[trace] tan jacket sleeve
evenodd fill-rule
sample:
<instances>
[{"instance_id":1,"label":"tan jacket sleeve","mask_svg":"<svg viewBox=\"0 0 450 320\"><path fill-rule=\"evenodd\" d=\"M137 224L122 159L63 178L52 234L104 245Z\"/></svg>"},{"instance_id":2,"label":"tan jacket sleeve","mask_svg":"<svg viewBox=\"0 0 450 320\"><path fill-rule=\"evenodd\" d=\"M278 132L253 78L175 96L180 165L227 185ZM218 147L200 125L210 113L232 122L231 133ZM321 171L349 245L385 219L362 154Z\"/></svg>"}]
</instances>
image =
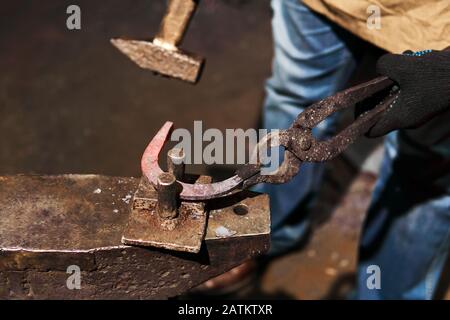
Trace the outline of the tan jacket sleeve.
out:
<instances>
[{"instance_id":1,"label":"tan jacket sleeve","mask_svg":"<svg viewBox=\"0 0 450 320\"><path fill-rule=\"evenodd\" d=\"M450 46L450 0L301 0L305 4L315 11L324 15L339 25L369 42L390 52L399 53L409 49L413 50L434 49L440 50ZM378 19L377 12L381 13Z\"/></svg>"}]
</instances>

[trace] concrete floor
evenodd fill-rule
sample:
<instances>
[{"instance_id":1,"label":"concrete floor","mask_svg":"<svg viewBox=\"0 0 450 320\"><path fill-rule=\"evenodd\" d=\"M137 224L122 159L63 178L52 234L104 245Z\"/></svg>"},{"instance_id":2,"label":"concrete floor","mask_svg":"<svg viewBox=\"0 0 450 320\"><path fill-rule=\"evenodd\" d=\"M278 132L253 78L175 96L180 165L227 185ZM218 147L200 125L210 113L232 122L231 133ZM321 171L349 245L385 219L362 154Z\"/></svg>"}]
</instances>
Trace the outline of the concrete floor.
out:
<instances>
[{"instance_id":1,"label":"concrete floor","mask_svg":"<svg viewBox=\"0 0 450 320\"><path fill-rule=\"evenodd\" d=\"M339 198L337 207L332 208L330 217L323 223L317 225L315 231L307 245L300 250L279 259L270 265L263 279L262 291L270 295L283 294L295 299L345 299L351 292L355 284L355 274L357 246L359 235L365 212L369 204L370 196L376 178L368 173L357 174L347 191ZM328 203L335 195L327 194ZM317 209L318 213L328 210L322 207Z\"/></svg>"},{"instance_id":2,"label":"concrete floor","mask_svg":"<svg viewBox=\"0 0 450 320\"><path fill-rule=\"evenodd\" d=\"M196 86L155 76L151 72L140 70L110 45L109 39L118 36L148 40L156 31L164 10L164 1L130 0L91 1L81 0L76 2L82 9L82 31L70 31L65 28L66 8L74 1L62 0L49 0L42 2L26 0L4 2L0 8L0 138L0 174L34 173L45 174L76 173L94 173L118 176L140 176L140 157L149 140L166 120L173 120L177 127L192 129L194 120L203 120L204 128L250 128L258 126L263 95L263 83L270 73L272 51L269 1L210 0L202 2L183 47L204 56L208 59L202 82ZM374 177L366 173L360 175L352 168L361 166L368 154L380 142L363 140L347 153L346 159L335 163L340 168L334 171L348 173L337 176L330 175L326 200L321 202L317 231L306 248L273 262L264 277L263 288L268 295L280 293L285 297L303 299L341 297L348 291L352 283L358 232L374 181ZM230 174L230 168L210 170L202 166L190 168L195 173L212 173L216 178ZM362 74L366 76L371 73L366 68Z\"/></svg>"}]
</instances>

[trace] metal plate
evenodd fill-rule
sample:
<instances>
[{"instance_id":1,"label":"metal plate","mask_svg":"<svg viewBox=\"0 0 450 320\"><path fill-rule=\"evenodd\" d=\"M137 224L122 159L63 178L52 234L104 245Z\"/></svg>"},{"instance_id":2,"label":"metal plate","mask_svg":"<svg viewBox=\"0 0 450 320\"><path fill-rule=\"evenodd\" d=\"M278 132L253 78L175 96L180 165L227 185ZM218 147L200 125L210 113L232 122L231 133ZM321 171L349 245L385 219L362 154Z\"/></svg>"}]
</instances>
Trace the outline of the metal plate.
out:
<instances>
[{"instance_id":1,"label":"metal plate","mask_svg":"<svg viewBox=\"0 0 450 320\"><path fill-rule=\"evenodd\" d=\"M171 250L195 253L199 253L206 232L207 214L204 203L200 202L181 202L179 209L179 216L175 219L162 219L158 214L156 209L157 203L157 195L156 191L148 181L147 178L143 177L134 196L132 211L129 217L128 223L123 235L122 240L123 244L133 245L157 247ZM196 180L192 177L196 183L211 183L211 178L203 176Z\"/></svg>"}]
</instances>

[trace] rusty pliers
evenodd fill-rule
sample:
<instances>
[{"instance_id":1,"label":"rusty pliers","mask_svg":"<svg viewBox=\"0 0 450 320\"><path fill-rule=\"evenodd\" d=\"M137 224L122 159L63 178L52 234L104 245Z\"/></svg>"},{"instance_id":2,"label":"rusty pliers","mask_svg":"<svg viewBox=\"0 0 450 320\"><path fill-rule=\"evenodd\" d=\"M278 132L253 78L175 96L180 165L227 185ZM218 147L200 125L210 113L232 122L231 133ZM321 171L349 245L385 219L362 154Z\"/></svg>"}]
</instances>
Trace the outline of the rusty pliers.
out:
<instances>
[{"instance_id":1,"label":"rusty pliers","mask_svg":"<svg viewBox=\"0 0 450 320\"><path fill-rule=\"evenodd\" d=\"M367 82L350 88L318 102L305 109L297 118L289 129L281 130L276 133L276 139L269 133L265 140L272 140L271 147L281 146L285 149L283 162L276 171L269 174L261 174L262 166L257 164L247 164L238 169L235 175L223 181L209 184L189 184L178 180L181 187L180 198L184 200L192 200L196 201L212 199L225 196L239 189L244 189L259 183L279 184L288 182L298 173L302 162L321 162L331 160L340 154L359 137L365 134L379 121L383 114L392 104L398 96L395 87L395 83L387 77L379 77ZM321 141L315 139L312 132L313 128L334 113L353 106L380 93L382 94L382 98L376 106L358 116L354 122L330 139ZM158 164L158 157L173 127L173 123L167 122L160 130L150 143L144 153L141 163L142 171L145 177L156 187L159 174L163 173Z\"/></svg>"}]
</instances>

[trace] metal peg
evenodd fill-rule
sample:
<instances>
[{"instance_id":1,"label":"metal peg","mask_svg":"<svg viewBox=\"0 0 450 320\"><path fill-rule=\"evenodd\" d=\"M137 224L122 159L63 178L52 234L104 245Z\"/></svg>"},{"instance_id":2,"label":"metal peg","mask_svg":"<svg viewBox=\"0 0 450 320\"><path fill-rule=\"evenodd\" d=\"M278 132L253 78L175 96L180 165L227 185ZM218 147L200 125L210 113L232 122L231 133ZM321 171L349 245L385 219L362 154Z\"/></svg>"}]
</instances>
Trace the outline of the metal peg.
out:
<instances>
[{"instance_id":1,"label":"metal peg","mask_svg":"<svg viewBox=\"0 0 450 320\"><path fill-rule=\"evenodd\" d=\"M173 174L175 176L176 180L183 180L184 175L185 171L185 162L186 156L183 149L177 148L173 148L168 152L167 156L167 160L168 172Z\"/></svg>"},{"instance_id":2,"label":"metal peg","mask_svg":"<svg viewBox=\"0 0 450 320\"><path fill-rule=\"evenodd\" d=\"M157 189L158 195L158 200L157 211L160 217L164 219L172 219L176 218L178 214L177 210L178 206L178 188L175 176L171 173L162 173L158 178L158 185Z\"/></svg>"}]
</instances>

